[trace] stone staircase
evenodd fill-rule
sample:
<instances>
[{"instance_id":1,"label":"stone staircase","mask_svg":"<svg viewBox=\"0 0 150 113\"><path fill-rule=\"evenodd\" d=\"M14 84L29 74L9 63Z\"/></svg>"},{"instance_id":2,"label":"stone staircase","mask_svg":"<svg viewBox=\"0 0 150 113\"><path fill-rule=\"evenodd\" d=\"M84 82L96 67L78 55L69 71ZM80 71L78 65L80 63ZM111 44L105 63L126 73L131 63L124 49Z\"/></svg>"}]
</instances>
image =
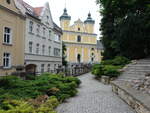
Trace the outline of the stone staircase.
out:
<instances>
[{"instance_id":1,"label":"stone staircase","mask_svg":"<svg viewBox=\"0 0 150 113\"><path fill-rule=\"evenodd\" d=\"M150 73L150 59L141 59L143 60L138 60L133 63L128 65L127 68L124 69L124 71L118 79L119 80L131 80L138 79L142 77L145 77L146 74Z\"/></svg>"},{"instance_id":2,"label":"stone staircase","mask_svg":"<svg viewBox=\"0 0 150 113\"><path fill-rule=\"evenodd\" d=\"M146 74L149 74L150 76L150 59L141 59L143 60L138 60L128 65L123 69L123 73L121 74L119 78L114 81L111 82L112 87L112 91L115 93L123 100L134 109L136 113L150 113L150 95L147 93L145 93L149 87L149 80L148 78L145 82L145 78L150 77L145 77Z\"/></svg>"}]
</instances>

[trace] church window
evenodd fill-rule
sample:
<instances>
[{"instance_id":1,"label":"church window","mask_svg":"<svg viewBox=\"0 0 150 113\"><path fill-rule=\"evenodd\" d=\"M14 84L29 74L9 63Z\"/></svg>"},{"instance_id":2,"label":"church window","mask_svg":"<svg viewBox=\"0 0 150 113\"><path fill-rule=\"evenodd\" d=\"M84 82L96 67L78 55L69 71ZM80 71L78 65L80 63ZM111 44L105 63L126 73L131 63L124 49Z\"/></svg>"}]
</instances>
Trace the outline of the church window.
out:
<instances>
[{"instance_id":1,"label":"church window","mask_svg":"<svg viewBox=\"0 0 150 113\"><path fill-rule=\"evenodd\" d=\"M81 36L77 36L77 42L81 42Z\"/></svg>"}]
</instances>

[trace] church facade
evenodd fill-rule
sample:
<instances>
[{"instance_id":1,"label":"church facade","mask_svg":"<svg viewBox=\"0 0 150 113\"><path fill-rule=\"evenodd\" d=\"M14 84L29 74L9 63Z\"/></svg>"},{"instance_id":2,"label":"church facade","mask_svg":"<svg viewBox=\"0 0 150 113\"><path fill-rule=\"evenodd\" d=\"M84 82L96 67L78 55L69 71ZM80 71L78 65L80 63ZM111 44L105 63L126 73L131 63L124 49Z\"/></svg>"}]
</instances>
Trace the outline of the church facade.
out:
<instances>
[{"instance_id":1,"label":"church facade","mask_svg":"<svg viewBox=\"0 0 150 113\"><path fill-rule=\"evenodd\" d=\"M66 60L67 60L69 64L74 64L81 63L85 64L90 63L98 63L100 62L102 58L101 51L103 50L102 45L100 48L99 43L99 42L97 39L97 34L94 33L94 26L95 22L92 18L90 13L89 13L87 18L84 22L79 19L76 21L75 21L73 25L70 25L71 20L71 16L68 15L67 10L65 7L63 14L60 18L60 25L63 31L63 35L62 38L63 42L66 46L67 51L66 52Z\"/></svg>"}]
</instances>

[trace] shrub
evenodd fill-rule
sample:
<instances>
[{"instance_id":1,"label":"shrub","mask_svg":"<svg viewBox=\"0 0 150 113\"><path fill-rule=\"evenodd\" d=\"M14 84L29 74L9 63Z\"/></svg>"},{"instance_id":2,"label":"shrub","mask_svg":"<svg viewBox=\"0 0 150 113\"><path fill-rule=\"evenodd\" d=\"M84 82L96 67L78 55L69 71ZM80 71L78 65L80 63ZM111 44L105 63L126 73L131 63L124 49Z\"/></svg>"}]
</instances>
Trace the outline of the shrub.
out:
<instances>
[{"instance_id":1,"label":"shrub","mask_svg":"<svg viewBox=\"0 0 150 113\"><path fill-rule=\"evenodd\" d=\"M101 64L95 64L92 69L92 74L96 75L98 77L102 77L100 76L104 74L103 71L104 66Z\"/></svg>"},{"instance_id":2,"label":"shrub","mask_svg":"<svg viewBox=\"0 0 150 113\"><path fill-rule=\"evenodd\" d=\"M57 113L53 110L58 106L59 103L56 97L52 96L54 97L50 97L46 102L41 104L40 102L40 105L38 107L36 106L31 105L33 104L32 102L32 104L23 100L5 100L2 104L0 109L0 113Z\"/></svg>"},{"instance_id":3,"label":"shrub","mask_svg":"<svg viewBox=\"0 0 150 113\"><path fill-rule=\"evenodd\" d=\"M112 77L116 77L120 74L119 69L123 68L123 66L124 66L129 63L130 63L129 59L126 58L121 56L117 56L113 59L109 60L105 60L100 63L102 64L97 64L93 66L92 70L92 74L93 74L97 77L101 77L103 75Z\"/></svg>"},{"instance_id":4,"label":"shrub","mask_svg":"<svg viewBox=\"0 0 150 113\"><path fill-rule=\"evenodd\" d=\"M119 65L123 66L130 63L130 60L128 58L121 56L116 56L114 60L113 58L113 65Z\"/></svg>"},{"instance_id":5,"label":"shrub","mask_svg":"<svg viewBox=\"0 0 150 113\"><path fill-rule=\"evenodd\" d=\"M123 66L131 62L130 61L130 60L125 57L121 56L117 56L113 59L109 60L105 60L100 63L103 65L110 65Z\"/></svg>"},{"instance_id":6,"label":"shrub","mask_svg":"<svg viewBox=\"0 0 150 113\"><path fill-rule=\"evenodd\" d=\"M66 97L74 96L77 92L76 89L79 85L81 82L78 78L72 77L64 77L59 75L44 73L46 74L44 74L40 76L35 77L35 80L23 80L19 78L12 76L1 77L0 80L0 102L1 102L6 99L34 99L41 95L43 95L47 94L50 96L56 96L60 101L64 100L64 98L66 99ZM65 96L63 95L67 95L68 96L63 97Z\"/></svg>"},{"instance_id":7,"label":"shrub","mask_svg":"<svg viewBox=\"0 0 150 113\"><path fill-rule=\"evenodd\" d=\"M119 74L120 76L120 72L118 71L118 67L111 65L106 65L104 68L104 74L105 76L114 77L118 77Z\"/></svg>"}]
</instances>

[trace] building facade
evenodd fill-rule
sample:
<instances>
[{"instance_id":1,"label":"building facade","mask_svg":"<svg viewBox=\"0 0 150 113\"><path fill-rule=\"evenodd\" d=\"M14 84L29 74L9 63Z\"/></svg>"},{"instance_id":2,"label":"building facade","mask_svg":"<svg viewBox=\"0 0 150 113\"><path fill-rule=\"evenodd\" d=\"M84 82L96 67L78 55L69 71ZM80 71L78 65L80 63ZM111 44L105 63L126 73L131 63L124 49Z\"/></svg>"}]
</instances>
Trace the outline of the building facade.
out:
<instances>
[{"instance_id":1,"label":"building facade","mask_svg":"<svg viewBox=\"0 0 150 113\"><path fill-rule=\"evenodd\" d=\"M23 14L23 13L16 0L0 0L0 76L7 75L11 74L15 70L17 66L23 66L24 64L24 46L25 28L25 17Z\"/></svg>"},{"instance_id":2,"label":"building facade","mask_svg":"<svg viewBox=\"0 0 150 113\"><path fill-rule=\"evenodd\" d=\"M34 72L38 73L49 72L54 72L58 67L58 66L62 65L62 43L61 39L62 31L53 21L51 14L50 8L48 3L47 3L42 7L33 7L26 3L22 1L22 5L23 5L26 11L26 27L25 46L25 68L26 72Z\"/></svg>"},{"instance_id":3,"label":"building facade","mask_svg":"<svg viewBox=\"0 0 150 113\"><path fill-rule=\"evenodd\" d=\"M71 18L67 13L67 11L65 7L63 14L60 18L60 25L63 31L63 34L62 39L65 44L67 49L66 54L67 60L70 64L83 63L97 63L101 61L102 55L101 57L102 45L100 48L97 40L97 34L94 33L94 26L95 22L92 18L90 12L88 15L87 19L83 22L79 19L76 21L75 21L73 25L70 25Z\"/></svg>"}]
</instances>

